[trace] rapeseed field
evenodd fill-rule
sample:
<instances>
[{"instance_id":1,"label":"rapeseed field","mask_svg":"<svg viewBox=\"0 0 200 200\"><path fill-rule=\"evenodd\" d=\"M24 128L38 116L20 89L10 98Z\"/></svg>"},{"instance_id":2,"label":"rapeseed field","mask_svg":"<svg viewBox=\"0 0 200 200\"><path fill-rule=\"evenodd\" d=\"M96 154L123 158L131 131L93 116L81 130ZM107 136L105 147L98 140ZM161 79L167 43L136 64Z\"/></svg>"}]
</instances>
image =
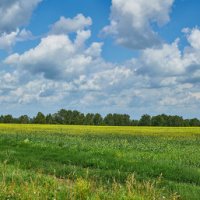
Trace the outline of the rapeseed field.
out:
<instances>
[{"instance_id":1,"label":"rapeseed field","mask_svg":"<svg viewBox=\"0 0 200 200\"><path fill-rule=\"evenodd\" d=\"M196 200L200 199L200 128L136 127L76 126L52 125L16 125L0 124L0 199L23 199L21 200L38 199L70 199L103 199L148 200L171 199Z\"/></svg>"}]
</instances>

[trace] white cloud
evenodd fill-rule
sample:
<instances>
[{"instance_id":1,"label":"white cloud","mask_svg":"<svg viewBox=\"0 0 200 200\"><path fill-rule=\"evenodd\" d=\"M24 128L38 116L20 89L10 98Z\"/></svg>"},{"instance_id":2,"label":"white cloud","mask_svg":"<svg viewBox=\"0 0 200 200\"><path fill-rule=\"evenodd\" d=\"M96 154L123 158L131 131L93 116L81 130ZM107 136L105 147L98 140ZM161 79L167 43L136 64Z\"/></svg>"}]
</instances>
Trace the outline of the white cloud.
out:
<instances>
[{"instance_id":1,"label":"white cloud","mask_svg":"<svg viewBox=\"0 0 200 200\"><path fill-rule=\"evenodd\" d=\"M170 80L171 84L177 84L177 82L185 83L189 82L189 83L193 82L194 83L200 82L200 50L199 41L200 31L197 27L191 30L189 29L184 29L184 33L186 33L186 37L189 45L182 50L179 47L179 39L176 39L172 44L168 44L164 43L160 47L154 48L148 48L141 51L140 55L137 59L133 59L129 64L131 64L136 67L136 72L141 75L145 75L151 77L152 77L152 81L151 81L153 85L160 85L165 86L168 81L165 80Z\"/></svg>"},{"instance_id":2,"label":"white cloud","mask_svg":"<svg viewBox=\"0 0 200 200\"><path fill-rule=\"evenodd\" d=\"M71 18L60 17L60 20L56 22L56 23L51 26L51 31L49 31L53 34L67 34L73 32L75 32L83 30L88 27L92 25L92 19L89 17L85 17L84 15L80 14L78 14L78 15L71 19Z\"/></svg>"},{"instance_id":3,"label":"white cloud","mask_svg":"<svg viewBox=\"0 0 200 200\"><path fill-rule=\"evenodd\" d=\"M106 62L101 55L103 43L94 42L90 44L87 40L91 37L91 31L87 28L89 24L83 22L75 26L70 31L65 29L54 33L51 31L46 37L42 38L39 44L35 47L26 51L23 54L15 53L6 58L4 63L10 72L0 72L0 101L1 105L22 104L21 108L29 104L36 105L36 103L45 105L54 105L60 103L58 107L73 108L77 109L90 108L94 111L111 112L125 112L134 114L134 110L137 110L137 114L169 112L181 113L184 107L185 114L194 103L194 112L199 105L200 67L200 53L198 45L198 28L185 30L186 36L189 44L183 51L179 47L179 39L175 40L172 44L163 43L158 47L147 48L141 51L139 56L121 64ZM12 38L26 38L27 34L25 30L20 32L18 29L18 33ZM168 21L164 14L162 19L159 23ZM76 17L68 20L77 24ZM68 36L72 31L76 32L72 37Z\"/></svg>"},{"instance_id":4,"label":"white cloud","mask_svg":"<svg viewBox=\"0 0 200 200\"><path fill-rule=\"evenodd\" d=\"M1 91L3 95L5 90L9 86L8 95L3 96L1 101L14 101L23 104L38 102L49 102L58 101L62 102L66 101L71 105L87 106L104 107L109 107L113 109L120 107L124 109L141 107L153 107L153 104L157 104L160 110L167 105L176 106L178 101L183 105L187 105L189 101L196 102L196 96L191 94L198 92L193 83L194 79L199 77L196 69L189 73L191 80L186 80L189 76L188 71L191 65L196 59L198 51L191 45L187 47L185 51L181 52L178 45L178 40L171 44L164 44L159 48L148 48L142 51L140 56L123 64L115 64L107 62L101 57L102 43L93 43L86 46L86 41L91 35L90 30L77 30L75 40L70 39L68 35L63 34L55 35L51 34L41 39L41 42L36 47L29 50L20 55L16 53L8 56L5 62L8 66L13 66L16 70L15 74L1 75L11 81L13 76L17 77L16 81L2 85ZM12 97L10 99L6 98L8 96ZM191 97L187 98L188 94Z\"/></svg>"},{"instance_id":5,"label":"white cloud","mask_svg":"<svg viewBox=\"0 0 200 200\"><path fill-rule=\"evenodd\" d=\"M151 75L156 76L175 76L180 75L184 73L186 69L186 64L181 52L179 49L178 45L178 41L177 39L174 43L170 44L164 44L159 48L150 48L146 49L142 52L141 56L138 61L138 65L140 66L138 69L138 73Z\"/></svg>"},{"instance_id":6,"label":"white cloud","mask_svg":"<svg viewBox=\"0 0 200 200\"><path fill-rule=\"evenodd\" d=\"M17 53L11 55L5 59L5 63L19 68L28 72L33 75L36 74L42 74L45 78L50 79L64 79L68 81L72 80L76 77L83 73L90 68L92 64L96 64L95 60L99 60L103 43L93 43L89 46L87 48L85 42L90 38L91 34L91 30L84 30L85 27L89 26L92 22L91 18L85 18L82 14L78 14L75 18L71 19L70 18L66 19L62 18L52 26L52 30L50 34L45 37L41 39L41 41L39 45L25 52L21 55ZM70 39L67 33L71 32L71 31L76 33L76 36L74 40ZM22 36L27 36L25 31L18 34ZM62 30L59 28L63 27L60 25L66 25L66 27L64 26Z\"/></svg>"},{"instance_id":7,"label":"white cloud","mask_svg":"<svg viewBox=\"0 0 200 200\"><path fill-rule=\"evenodd\" d=\"M20 31L18 28L17 30L9 33L3 32L5 33L0 34L0 49L10 51L12 47L17 43L15 42L20 42L31 39L32 38L32 34L31 32L24 29Z\"/></svg>"},{"instance_id":8,"label":"white cloud","mask_svg":"<svg viewBox=\"0 0 200 200\"><path fill-rule=\"evenodd\" d=\"M23 25L24 27L28 23L34 9L42 0L28 0L30 1L24 0L1 0L0 3L0 50L2 50L11 51L13 46L18 42L21 42L27 40L32 39L32 34L31 32L24 29L20 30Z\"/></svg>"},{"instance_id":9,"label":"white cloud","mask_svg":"<svg viewBox=\"0 0 200 200\"><path fill-rule=\"evenodd\" d=\"M95 58L97 58L101 56L102 49L103 43L95 42L93 43L92 43L90 47L85 51L86 55L89 55Z\"/></svg>"},{"instance_id":10,"label":"white cloud","mask_svg":"<svg viewBox=\"0 0 200 200\"><path fill-rule=\"evenodd\" d=\"M77 35L74 43L75 43L76 48L80 48L84 46L86 40L90 38L91 34L90 30L85 31L83 30L81 31L77 31Z\"/></svg>"},{"instance_id":11,"label":"white cloud","mask_svg":"<svg viewBox=\"0 0 200 200\"><path fill-rule=\"evenodd\" d=\"M18 30L13 32L12 32L8 34L4 32L5 33L0 34L0 49L3 49L8 50L13 46L14 46L16 42L16 38L19 32Z\"/></svg>"},{"instance_id":12,"label":"white cloud","mask_svg":"<svg viewBox=\"0 0 200 200\"><path fill-rule=\"evenodd\" d=\"M200 92L193 92L195 93L191 93L191 96L195 97L197 100L200 100Z\"/></svg>"},{"instance_id":13,"label":"white cloud","mask_svg":"<svg viewBox=\"0 0 200 200\"><path fill-rule=\"evenodd\" d=\"M111 14L110 19L110 25L105 27L103 30L104 33L113 35L115 38L117 43L133 49L142 49L158 45L161 42L157 34L152 27L152 22L160 26L161 26L167 23L170 19L169 14L174 0L147 0L149 1L143 0L112 0Z\"/></svg>"},{"instance_id":14,"label":"white cloud","mask_svg":"<svg viewBox=\"0 0 200 200\"><path fill-rule=\"evenodd\" d=\"M92 61L92 56L84 54L85 48L83 47L81 51L81 48L86 38L87 40L88 33L83 32L79 33L75 42L71 41L68 36L64 35L51 35L46 37L42 39L40 44L36 47L20 55L16 53L9 56L5 61L7 64L19 67L23 70L29 71L32 74L44 74L45 78L52 79L63 79L70 80L77 76L84 71L86 67L90 65Z\"/></svg>"},{"instance_id":15,"label":"white cloud","mask_svg":"<svg viewBox=\"0 0 200 200\"><path fill-rule=\"evenodd\" d=\"M42 0L1 0L0 3L0 33L6 32L8 33L13 31L17 28L27 24L30 18L33 11L36 7Z\"/></svg>"},{"instance_id":16,"label":"white cloud","mask_svg":"<svg viewBox=\"0 0 200 200\"><path fill-rule=\"evenodd\" d=\"M200 31L197 27L192 29L187 28L183 29L183 32L186 33L187 39L190 44L192 48L196 49L200 49Z\"/></svg>"},{"instance_id":17,"label":"white cloud","mask_svg":"<svg viewBox=\"0 0 200 200\"><path fill-rule=\"evenodd\" d=\"M129 83L131 79L134 75L131 69L123 67L124 66L118 66L112 65L114 66L110 69L104 69L98 72L94 73L93 73L88 76L81 77L81 79L79 79L79 82L75 81L77 82L80 90L86 90L103 91L109 94L109 93L113 93L117 92L123 88L124 90L126 87L130 87L130 83Z\"/></svg>"}]
</instances>

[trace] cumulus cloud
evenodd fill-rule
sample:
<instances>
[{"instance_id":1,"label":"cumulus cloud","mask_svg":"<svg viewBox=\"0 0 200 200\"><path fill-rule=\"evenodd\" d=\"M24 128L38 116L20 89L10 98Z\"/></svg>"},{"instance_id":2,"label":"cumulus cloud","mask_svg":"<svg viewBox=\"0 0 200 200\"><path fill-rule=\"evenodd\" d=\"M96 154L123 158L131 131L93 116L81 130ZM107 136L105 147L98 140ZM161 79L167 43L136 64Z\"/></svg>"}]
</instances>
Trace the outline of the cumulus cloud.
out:
<instances>
[{"instance_id":1,"label":"cumulus cloud","mask_svg":"<svg viewBox=\"0 0 200 200\"><path fill-rule=\"evenodd\" d=\"M159 37L152 27L152 24L156 24L159 26L166 24L170 19L169 14L174 0L147 0L149 1L143 0L112 0L111 14L110 19L110 24L103 29L103 33L113 35L117 43L133 49L143 49L149 47L156 46L161 43Z\"/></svg>"},{"instance_id":2,"label":"cumulus cloud","mask_svg":"<svg viewBox=\"0 0 200 200\"><path fill-rule=\"evenodd\" d=\"M16 30L16 28L20 27L27 24L30 18L33 11L36 7L42 0L1 0L0 3L0 33L6 32L8 33Z\"/></svg>"},{"instance_id":3,"label":"cumulus cloud","mask_svg":"<svg viewBox=\"0 0 200 200\"><path fill-rule=\"evenodd\" d=\"M27 25L31 16L33 11L36 7L42 0L28 0L30 1L22 0L1 0L0 3L0 50L2 50L11 51L12 47L18 42L20 42L31 39L33 38L31 32L21 27Z\"/></svg>"},{"instance_id":4,"label":"cumulus cloud","mask_svg":"<svg viewBox=\"0 0 200 200\"><path fill-rule=\"evenodd\" d=\"M142 51L141 56L138 63L139 67L137 72L142 74L146 74L156 76L173 76L182 74L185 72L186 64L184 60L181 52L179 49L178 45L178 41L177 39L174 43L170 44L164 44L159 48L149 48Z\"/></svg>"},{"instance_id":5,"label":"cumulus cloud","mask_svg":"<svg viewBox=\"0 0 200 200\"><path fill-rule=\"evenodd\" d=\"M186 38L189 44L182 50L180 49L179 44L180 40L176 39L172 44L163 43L160 47L147 48L141 51L139 57L130 61L129 60L129 65L135 66L135 70L138 75L144 75L152 78L151 84L155 86L164 86L169 83L177 84L177 82L184 83L195 83L200 82L200 48L198 44L200 40L199 39L200 31L197 27L193 29L184 29L184 33L186 33Z\"/></svg>"},{"instance_id":6,"label":"cumulus cloud","mask_svg":"<svg viewBox=\"0 0 200 200\"><path fill-rule=\"evenodd\" d=\"M76 36L74 39L70 39L69 35L63 32L58 34L58 32L52 33L41 39L41 42L35 47L21 54L17 53L12 54L5 59L4 63L11 68L17 70L14 76L18 78L13 84L13 88L9 91L10 101L16 102L22 104L26 104L39 101L42 102L63 101L66 99L71 102L71 104L77 103L81 105L86 105L90 101L86 99L86 94L90 93L95 99L100 96L105 97L112 93L117 93L118 89L121 88L130 82L130 77L133 75L132 70L123 66L108 63L101 57L102 47L103 43L94 42L90 44L86 44L86 41L90 38L91 34L90 30L86 30L83 28L74 29ZM82 27L86 26L83 20L83 26L79 25ZM6 86L2 86L2 92ZM3 101L8 101L5 97Z\"/></svg>"},{"instance_id":7,"label":"cumulus cloud","mask_svg":"<svg viewBox=\"0 0 200 200\"><path fill-rule=\"evenodd\" d=\"M17 43L15 42L20 42L31 39L33 37L31 32L24 29L20 31L18 28L16 31L13 31L9 33L3 32L5 33L0 34L0 49L10 51L12 47Z\"/></svg>"},{"instance_id":8,"label":"cumulus cloud","mask_svg":"<svg viewBox=\"0 0 200 200\"><path fill-rule=\"evenodd\" d=\"M158 48L148 48L142 51L139 57L121 64L115 64L107 62L102 58L101 53L103 44L95 42L86 45L86 41L91 35L90 30L76 30L76 36L72 41L67 34L50 34L43 38L37 46L21 54L16 53L11 55L6 58L5 63L16 70L15 74L5 74L1 77L8 77L8 80L12 80L12 75L19 78L14 82L2 86L2 95L8 85L13 86L8 90L13 101L24 104L36 101L41 102L63 101L67 100L73 105L87 106L92 105L103 107L113 106L115 109L118 107L132 108L137 107L153 107L153 104L157 104L160 109L166 106L173 106L181 102L182 105L186 105L190 101L197 102L197 88L194 88L193 80L198 78L200 74L196 68L192 71L190 68L195 63L198 65L199 50L189 41L192 37L193 31L188 32L187 38L190 45L182 52L179 48L179 39L175 40L172 44L163 44ZM23 77L29 77L25 81Z\"/></svg>"},{"instance_id":9,"label":"cumulus cloud","mask_svg":"<svg viewBox=\"0 0 200 200\"><path fill-rule=\"evenodd\" d=\"M18 34L18 30L13 32L12 32L8 34L4 32L4 33L0 35L0 49L2 49L9 50L11 46L12 47L16 42L16 38Z\"/></svg>"},{"instance_id":10,"label":"cumulus cloud","mask_svg":"<svg viewBox=\"0 0 200 200\"><path fill-rule=\"evenodd\" d=\"M181 31L186 34L188 42L189 42L192 48L196 49L200 49L200 32L199 27L198 29L197 27L192 29L186 28L185 28Z\"/></svg>"},{"instance_id":11,"label":"cumulus cloud","mask_svg":"<svg viewBox=\"0 0 200 200\"><path fill-rule=\"evenodd\" d=\"M12 54L5 59L4 63L9 70L0 73L0 104L22 104L22 107L28 104L38 104L51 105L61 103L62 107L80 109L86 108L99 109L103 112L126 112L130 114L137 108L137 113L143 114L148 113L155 114L163 112L169 113L169 107L171 112L183 111L187 112L187 107L194 103L194 112L199 105L200 67L200 51L198 45L198 39L199 29L185 29L184 32L188 41L188 46L181 50L179 46L179 38L170 44L163 43L158 47L151 47L141 50L139 56L120 64L105 61L101 55L103 43L95 42L90 43L88 40L91 36L91 32L89 28L89 22L82 20L82 25L78 23L76 17L67 20L75 24L71 30L65 29L53 32L53 24L51 30L46 36L42 38L38 45L20 54L16 53ZM23 37L27 36L26 31L22 32L18 31L17 35ZM164 18L159 23L166 22L168 17ZM74 37L68 35L73 31ZM82 19L88 19L82 15ZM60 20L54 24L59 24Z\"/></svg>"},{"instance_id":12,"label":"cumulus cloud","mask_svg":"<svg viewBox=\"0 0 200 200\"><path fill-rule=\"evenodd\" d=\"M5 63L11 65L16 66L33 74L43 74L45 78L50 79L63 79L70 80L84 72L85 68L90 65L93 59L92 56L85 54L85 48L82 46L87 38L89 37L90 33L83 31L77 33L77 37L75 41L71 41L67 35L50 35L42 39L39 45L34 48L29 50L21 55L16 53L9 56L5 61Z\"/></svg>"},{"instance_id":13,"label":"cumulus cloud","mask_svg":"<svg viewBox=\"0 0 200 200\"><path fill-rule=\"evenodd\" d=\"M60 17L60 20L56 22L56 23L51 26L51 31L49 31L53 34L65 34L73 32L77 32L79 29L79 31L83 30L88 27L92 25L92 19L90 17L86 17L82 14L78 14L78 15L71 19L71 18Z\"/></svg>"},{"instance_id":14,"label":"cumulus cloud","mask_svg":"<svg viewBox=\"0 0 200 200\"><path fill-rule=\"evenodd\" d=\"M63 80L70 81L79 76L87 71L91 71L96 68L93 66L98 66L98 63L101 58L102 43L95 42L90 44L91 45L86 45L86 41L90 38L91 34L91 30L85 30L85 28L91 24L92 20L83 16L81 13L74 18L64 20L66 27L64 26L61 32L61 28L62 21L57 21L52 27L51 33L42 39L38 46L27 51L20 55L21 54L16 53L9 56L5 59L5 63L11 66L17 67L24 71L26 71L33 75L37 75L38 74L43 75L46 79L59 80ZM74 39L70 39L69 35L69 30L75 32L76 37ZM26 35L25 33L20 35Z\"/></svg>"}]
</instances>

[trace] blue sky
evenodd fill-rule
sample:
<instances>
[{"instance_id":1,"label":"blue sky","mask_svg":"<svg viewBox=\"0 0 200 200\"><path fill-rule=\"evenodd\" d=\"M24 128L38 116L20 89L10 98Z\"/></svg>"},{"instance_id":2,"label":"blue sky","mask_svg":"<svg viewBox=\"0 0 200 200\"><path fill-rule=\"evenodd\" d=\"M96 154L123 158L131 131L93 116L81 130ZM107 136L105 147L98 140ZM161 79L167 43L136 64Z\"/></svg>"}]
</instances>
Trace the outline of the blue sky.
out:
<instances>
[{"instance_id":1,"label":"blue sky","mask_svg":"<svg viewBox=\"0 0 200 200\"><path fill-rule=\"evenodd\" d=\"M58 0L30 0L13 0L9 1L3 0L0 5L0 114L12 114L16 116L27 114L33 116L39 111L46 113L55 112L62 108L79 110L83 112L98 112L104 115L110 112L127 113L136 119L146 113L153 115L163 113L182 116L190 118L200 116L198 109L200 105L200 45L200 2L195 0L109 0L105 1L99 0Z\"/></svg>"}]
</instances>

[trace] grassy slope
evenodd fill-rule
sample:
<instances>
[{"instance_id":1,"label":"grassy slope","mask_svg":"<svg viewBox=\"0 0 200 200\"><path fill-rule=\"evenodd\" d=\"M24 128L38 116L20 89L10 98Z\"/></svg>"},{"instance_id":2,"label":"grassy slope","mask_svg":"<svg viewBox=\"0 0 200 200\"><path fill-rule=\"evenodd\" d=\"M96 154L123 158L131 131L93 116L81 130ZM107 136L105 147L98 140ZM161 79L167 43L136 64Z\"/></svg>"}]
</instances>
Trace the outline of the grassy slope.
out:
<instances>
[{"instance_id":1,"label":"grassy slope","mask_svg":"<svg viewBox=\"0 0 200 200\"><path fill-rule=\"evenodd\" d=\"M48 199L49 195L53 198L62 199L68 195L68 199L83 199L88 196L92 199L117 199L143 199L152 199L178 192L182 199L200 199L200 128L163 128L141 127L102 127L80 126L28 125L0 125L0 168L2 172L0 176L0 187L3 188L0 193L2 199L7 195L13 196L17 199L30 199L30 195L36 196L35 199ZM148 181L154 182L162 173L162 181L157 184L153 187ZM130 181L130 176L134 173L139 183L134 180Z\"/></svg>"}]
</instances>

